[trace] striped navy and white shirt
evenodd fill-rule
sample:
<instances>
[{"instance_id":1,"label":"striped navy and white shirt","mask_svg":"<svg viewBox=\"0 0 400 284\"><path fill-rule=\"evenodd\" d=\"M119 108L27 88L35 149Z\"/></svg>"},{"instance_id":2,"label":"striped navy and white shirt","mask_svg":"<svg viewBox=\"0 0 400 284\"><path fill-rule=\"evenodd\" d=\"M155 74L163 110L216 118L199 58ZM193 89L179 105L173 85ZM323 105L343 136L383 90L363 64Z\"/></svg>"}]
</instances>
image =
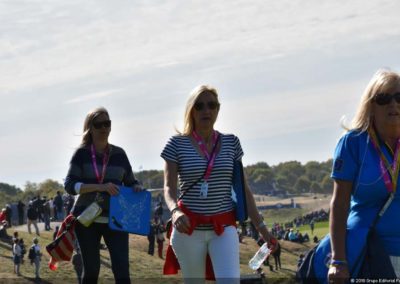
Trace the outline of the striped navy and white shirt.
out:
<instances>
[{"instance_id":1,"label":"striped navy and white shirt","mask_svg":"<svg viewBox=\"0 0 400 284\"><path fill-rule=\"evenodd\" d=\"M242 158L243 154L239 139L235 135L229 134L221 134L220 142L221 144L220 150L217 154L208 183L208 193L205 199L200 198L200 189L201 185L204 181L204 177L196 184L183 196L182 200L186 207L193 212L208 216L221 213L232 211L234 207L232 202L231 193L233 166L233 162ZM182 192L186 190L203 175L207 166L207 159L199 154L188 136L177 135L170 138L161 154L162 158L167 161L171 161L178 164L178 169L179 185Z\"/></svg>"}]
</instances>

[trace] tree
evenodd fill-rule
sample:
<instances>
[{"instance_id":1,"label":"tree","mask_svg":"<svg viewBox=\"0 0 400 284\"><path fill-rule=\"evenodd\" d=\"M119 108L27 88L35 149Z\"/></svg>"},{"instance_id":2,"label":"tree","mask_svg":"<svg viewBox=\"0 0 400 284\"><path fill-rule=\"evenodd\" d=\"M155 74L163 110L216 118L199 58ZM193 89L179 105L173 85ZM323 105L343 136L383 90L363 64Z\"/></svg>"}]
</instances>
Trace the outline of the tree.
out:
<instances>
[{"instance_id":1,"label":"tree","mask_svg":"<svg viewBox=\"0 0 400 284\"><path fill-rule=\"evenodd\" d=\"M43 196L52 197L56 196L57 191L63 192L65 190L64 189L63 185L56 181L54 180L48 179L41 183L40 183L38 187L37 194L40 194L43 198Z\"/></svg>"},{"instance_id":2,"label":"tree","mask_svg":"<svg viewBox=\"0 0 400 284\"><path fill-rule=\"evenodd\" d=\"M311 192L315 194L315 193L319 193L321 192L321 188L318 182L313 181L311 184Z\"/></svg>"},{"instance_id":3,"label":"tree","mask_svg":"<svg viewBox=\"0 0 400 284\"><path fill-rule=\"evenodd\" d=\"M5 183L0 183L0 192L2 192L6 195L14 196L22 192L22 190L21 189L16 187L16 186Z\"/></svg>"},{"instance_id":4,"label":"tree","mask_svg":"<svg viewBox=\"0 0 400 284\"><path fill-rule=\"evenodd\" d=\"M297 193L308 192L310 192L309 191L311 187L311 183L307 176L305 175L301 175L297 180L294 186L295 189Z\"/></svg>"},{"instance_id":5,"label":"tree","mask_svg":"<svg viewBox=\"0 0 400 284\"><path fill-rule=\"evenodd\" d=\"M326 193L331 193L333 189L333 180L328 173L323 179L321 183L321 187L323 192Z\"/></svg>"}]
</instances>

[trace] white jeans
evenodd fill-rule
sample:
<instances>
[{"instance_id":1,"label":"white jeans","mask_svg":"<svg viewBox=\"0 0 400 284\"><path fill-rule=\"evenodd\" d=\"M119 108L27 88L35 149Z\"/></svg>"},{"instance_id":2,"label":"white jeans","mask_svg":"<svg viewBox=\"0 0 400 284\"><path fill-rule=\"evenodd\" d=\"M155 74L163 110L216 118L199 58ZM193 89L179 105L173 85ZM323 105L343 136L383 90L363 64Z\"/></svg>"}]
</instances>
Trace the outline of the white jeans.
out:
<instances>
[{"instance_id":1,"label":"white jeans","mask_svg":"<svg viewBox=\"0 0 400 284\"><path fill-rule=\"evenodd\" d=\"M200 230L194 230L191 236L181 233L174 229L171 235L170 242L180 265L185 283L205 283L205 278L206 256L208 252L211 259L217 283L240 283L239 243L237 231L234 226L228 226L219 237L213 230L202 231Z\"/></svg>"}]
</instances>

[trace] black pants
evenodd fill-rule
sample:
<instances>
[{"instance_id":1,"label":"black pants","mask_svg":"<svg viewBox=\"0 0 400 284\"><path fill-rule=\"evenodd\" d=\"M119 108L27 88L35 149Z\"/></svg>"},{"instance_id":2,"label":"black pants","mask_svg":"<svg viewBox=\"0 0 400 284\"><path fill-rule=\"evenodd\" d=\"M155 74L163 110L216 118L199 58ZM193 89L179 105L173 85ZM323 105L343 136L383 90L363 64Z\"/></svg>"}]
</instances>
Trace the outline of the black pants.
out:
<instances>
[{"instance_id":1,"label":"black pants","mask_svg":"<svg viewBox=\"0 0 400 284\"><path fill-rule=\"evenodd\" d=\"M148 254L153 255L154 255L155 241L155 236L153 235L149 236L148 237L149 244L148 249Z\"/></svg>"},{"instance_id":2,"label":"black pants","mask_svg":"<svg viewBox=\"0 0 400 284\"><path fill-rule=\"evenodd\" d=\"M101 237L103 237L109 251L111 260L113 275L114 273L115 283L130 283L129 268L129 245L128 243L129 237L128 233L111 230L107 224L93 223L89 227L85 227L77 221L75 230L81 251L83 264L83 269L82 282L83 284L90 283L97 283L100 269L100 245Z\"/></svg>"}]
</instances>

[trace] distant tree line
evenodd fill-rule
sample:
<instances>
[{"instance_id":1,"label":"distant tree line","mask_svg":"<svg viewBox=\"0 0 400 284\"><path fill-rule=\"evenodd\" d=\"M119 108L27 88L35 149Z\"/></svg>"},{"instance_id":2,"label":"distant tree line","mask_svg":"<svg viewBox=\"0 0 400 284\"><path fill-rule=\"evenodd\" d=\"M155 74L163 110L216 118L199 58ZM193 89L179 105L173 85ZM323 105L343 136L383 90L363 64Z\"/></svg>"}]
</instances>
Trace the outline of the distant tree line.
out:
<instances>
[{"instance_id":1,"label":"distant tree line","mask_svg":"<svg viewBox=\"0 0 400 284\"><path fill-rule=\"evenodd\" d=\"M274 166L270 166L265 162L259 162L253 165L246 166L244 170L253 193L268 195L280 195L309 193L313 194L318 193L329 193L332 191L333 183L330 176L332 161L331 159L323 162L310 161L303 165L297 161L292 161L284 162ZM41 183L26 182L23 190L13 185L2 182L0 182L0 206L4 207L5 203L16 202L19 200L27 201L38 195L52 197L56 195L57 190L63 191L63 185L55 180L48 179ZM145 170L135 173L137 179L141 180L145 188L163 188L163 170Z\"/></svg>"},{"instance_id":2,"label":"distant tree line","mask_svg":"<svg viewBox=\"0 0 400 284\"><path fill-rule=\"evenodd\" d=\"M253 193L262 194L283 195L287 194L318 193L332 193L333 182L330 176L332 164L332 160L331 159L325 162L321 162L312 161L308 162L304 165L297 161L292 161L284 162L272 167L263 161L256 164L245 167L245 173L248 178L248 181Z\"/></svg>"}]
</instances>

